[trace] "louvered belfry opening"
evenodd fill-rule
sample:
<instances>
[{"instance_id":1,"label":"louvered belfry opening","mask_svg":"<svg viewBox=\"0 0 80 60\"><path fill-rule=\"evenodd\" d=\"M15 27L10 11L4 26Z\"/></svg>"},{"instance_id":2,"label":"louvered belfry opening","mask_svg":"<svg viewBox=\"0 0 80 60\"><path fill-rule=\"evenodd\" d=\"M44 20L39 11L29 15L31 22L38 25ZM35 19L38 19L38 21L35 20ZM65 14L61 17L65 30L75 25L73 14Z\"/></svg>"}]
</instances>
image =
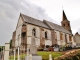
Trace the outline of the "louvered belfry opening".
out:
<instances>
[{"instance_id":1,"label":"louvered belfry opening","mask_svg":"<svg viewBox=\"0 0 80 60\"><path fill-rule=\"evenodd\" d=\"M21 44L22 48L20 49L22 49L22 53L25 53L26 51L27 46L27 42L26 33L27 35L26 30L26 25L24 24L23 23L22 28L21 32L22 30L21 37Z\"/></svg>"}]
</instances>

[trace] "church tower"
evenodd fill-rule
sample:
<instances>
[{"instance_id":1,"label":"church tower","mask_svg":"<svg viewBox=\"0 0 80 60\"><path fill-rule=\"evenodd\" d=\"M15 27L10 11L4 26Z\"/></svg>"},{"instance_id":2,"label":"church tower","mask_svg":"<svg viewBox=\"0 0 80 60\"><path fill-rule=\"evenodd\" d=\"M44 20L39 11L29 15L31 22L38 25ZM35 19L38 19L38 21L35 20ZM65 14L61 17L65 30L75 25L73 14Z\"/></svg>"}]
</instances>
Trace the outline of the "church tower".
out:
<instances>
[{"instance_id":1,"label":"church tower","mask_svg":"<svg viewBox=\"0 0 80 60\"><path fill-rule=\"evenodd\" d=\"M72 33L71 27L70 26L70 22L67 18L65 13L63 9L62 15L63 13L62 18L61 24L62 26L63 27L67 30Z\"/></svg>"}]
</instances>

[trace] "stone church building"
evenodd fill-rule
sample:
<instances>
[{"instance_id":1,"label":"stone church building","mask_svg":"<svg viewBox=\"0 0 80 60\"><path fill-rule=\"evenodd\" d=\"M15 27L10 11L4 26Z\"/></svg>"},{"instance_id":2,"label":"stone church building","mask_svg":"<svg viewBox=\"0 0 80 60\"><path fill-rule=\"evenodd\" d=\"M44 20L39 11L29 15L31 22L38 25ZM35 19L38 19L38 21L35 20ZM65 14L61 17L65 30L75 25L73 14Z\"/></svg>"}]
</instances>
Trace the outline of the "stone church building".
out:
<instances>
[{"instance_id":1,"label":"stone church building","mask_svg":"<svg viewBox=\"0 0 80 60\"><path fill-rule=\"evenodd\" d=\"M31 17L20 13L20 14L16 28L14 32L13 31L12 42L12 46L14 47L18 47L19 45L22 49L26 49L28 47L29 48L31 43L32 37L33 36L35 36L36 45L38 48L44 46L45 47L47 45L52 46L50 45L58 44L60 46L67 45L65 44L70 44L74 46L75 44L75 43L72 32L70 24L70 22L67 18L63 9L62 22L61 20L61 25L58 25L54 23L50 22L46 20L44 20L42 21Z\"/></svg>"}]
</instances>

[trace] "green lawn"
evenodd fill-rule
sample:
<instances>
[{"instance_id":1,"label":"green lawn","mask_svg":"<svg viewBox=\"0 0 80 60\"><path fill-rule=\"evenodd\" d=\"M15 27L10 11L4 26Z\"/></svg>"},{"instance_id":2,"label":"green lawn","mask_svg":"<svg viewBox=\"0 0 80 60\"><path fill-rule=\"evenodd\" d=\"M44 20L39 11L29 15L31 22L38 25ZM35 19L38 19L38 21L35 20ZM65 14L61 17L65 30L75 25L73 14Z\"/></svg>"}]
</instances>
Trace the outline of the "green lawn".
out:
<instances>
[{"instance_id":1,"label":"green lawn","mask_svg":"<svg viewBox=\"0 0 80 60\"><path fill-rule=\"evenodd\" d=\"M49 60L49 54L53 55L52 56L52 58L54 58L62 55L62 53L58 52L38 52L38 55L42 56L43 59L48 59Z\"/></svg>"},{"instance_id":2,"label":"green lawn","mask_svg":"<svg viewBox=\"0 0 80 60\"><path fill-rule=\"evenodd\" d=\"M50 52L42 51L40 52L39 50L38 55L43 57L41 58L44 59L48 60L49 58L49 54L52 54L53 59L54 58L62 55L62 53L58 52ZM21 53L20 58L24 57L23 58L27 55L25 54L23 54L23 56ZM13 60L14 56L10 56L9 59L12 60ZM16 58L17 60L17 55Z\"/></svg>"}]
</instances>

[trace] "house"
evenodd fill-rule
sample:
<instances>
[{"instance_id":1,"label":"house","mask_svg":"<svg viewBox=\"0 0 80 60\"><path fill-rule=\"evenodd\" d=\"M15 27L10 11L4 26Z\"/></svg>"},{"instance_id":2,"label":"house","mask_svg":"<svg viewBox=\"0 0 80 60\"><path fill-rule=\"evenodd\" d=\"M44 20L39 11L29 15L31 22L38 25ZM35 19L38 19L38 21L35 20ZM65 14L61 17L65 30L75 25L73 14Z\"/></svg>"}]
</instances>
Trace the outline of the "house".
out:
<instances>
[{"instance_id":1,"label":"house","mask_svg":"<svg viewBox=\"0 0 80 60\"><path fill-rule=\"evenodd\" d=\"M74 41L76 42L76 46L79 47L80 47L80 35L77 31L74 36Z\"/></svg>"},{"instance_id":2,"label":"house","mask_svg":"<svg viewBox=\"0 0 80 60\"><path fill-rule=\"evenodd\" d=\"M42 21L31 17L20 13L20 14L16 28L16 29L13 33L13 40L12 38L13 42L13 44L12 44L14 49L14 47L16 47L20 46L21 49L26 49L28 47L29 48L31 43L32 37L33 36L35 36L36 45L38 48L41 47L45 47L47 45L52 46L50 45L59 44L57 45L62 46L68 44L75 46L74 45L76 44L74 40L70 24L70 22L67 18L63 9L62 22L61 20L61 25L58 25L54 23L50 22L46 20L44 20Z\"/></svg>"}]
</instances>

